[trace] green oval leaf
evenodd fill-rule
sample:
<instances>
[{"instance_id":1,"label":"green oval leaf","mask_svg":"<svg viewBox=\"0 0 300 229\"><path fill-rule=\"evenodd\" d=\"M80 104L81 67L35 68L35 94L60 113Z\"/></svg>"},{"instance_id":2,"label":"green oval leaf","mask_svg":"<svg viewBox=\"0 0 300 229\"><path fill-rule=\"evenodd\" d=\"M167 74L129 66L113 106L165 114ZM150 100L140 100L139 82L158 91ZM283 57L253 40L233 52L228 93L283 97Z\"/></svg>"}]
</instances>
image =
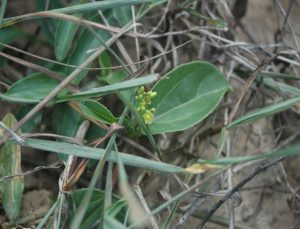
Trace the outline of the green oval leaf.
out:
<instances>
[{"instance_id":1,"label":"green oval leaf","mask_svg":"<svg viewBox=\"0 0 300 229\"><path fill-rule=\"evenodd\" d=\"M153 87L152 91L157 92L157 96L153 98L152 105L156 110L154 119L149 127L152 134L155 134L183 130L188 128L199 122L209 115L216 107L220 102L225 92L229 89L229 85L225 78L215 66L205 62L195 61L180 66L168 73Z\"/></svg>"},{"instance_id":2,"label":"green oval leaf","mask_svg":"<svg viewBox=\"0 0 300 229\"><path fill-rule=\"evenodd\" d=\"M118 119L115 117L113 115L105 106L100 103L96 101L87 99L88 100L81 101L80 103L80 107L81 109L84 113L85 114L93 119L107 124L111 124L117 122Z\"/></svg>"},{"instance_id":3,"label":"green oval leaf","mask_svg":"<svg viewBox=\"0 0 300 229\"><path fill-rule=\"evenodd\" d=\"M10 101L15 102L32 103L36 103L49 94L59 83L57 80L50 78L44 74L40 73L36 73L36 74L31 75L24 78L18 81L12 85L6 93L2 94L0 94L0 98Z\"/></svg>"}]
</instances>

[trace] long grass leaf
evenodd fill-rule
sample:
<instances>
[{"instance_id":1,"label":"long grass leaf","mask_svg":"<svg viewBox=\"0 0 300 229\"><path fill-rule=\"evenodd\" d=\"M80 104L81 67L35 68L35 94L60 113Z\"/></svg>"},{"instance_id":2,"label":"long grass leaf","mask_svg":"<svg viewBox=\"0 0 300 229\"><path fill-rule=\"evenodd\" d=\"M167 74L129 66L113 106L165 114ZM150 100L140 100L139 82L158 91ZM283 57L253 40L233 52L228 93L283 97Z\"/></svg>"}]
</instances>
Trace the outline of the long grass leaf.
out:
<instances>
[{"instance_id":1,"label":"long grass leaf","mask_svg":"<svg viewBox=\"0 0 300 229\"><path fill-rule=\"evenodd\" d=\"M119 176L119 188L121 193L123 197L126 201L128 205L129 209L129 210L130 221L134 223L136 222L139 224L138 225L139 228L145 227L145 224L149 223L146 221L141 222L137 222L139 218L147 218L147 215L145 210L134 194L133 190L130 187L129 182L128 184L128 179L123 162L119 154L116 144L115 145L115 154L118 160Z\"/></svg>"},{"instance_id":2,"label":"long grass leaf","mask_svg":"<svg viewBox=\"0 0 300 229\"><path fill-rule=\"evenodd\" d=\"M77 13L81 13L99 10L103 10L107 9L116 8L124 6L129 6L138 4L156 2L160 0L107 0L105 1L96 2L81 4L82 5L71 6L59 9L51 10L54 12L64 13L69 14Z\"/></svg>"},{"instance_id":3,"label":"long grass leaf","mask_svg":"<svg viewBox=\"0 0 300 229\"><path fill-rule=\"evenodd\" d=\"M40 222L36 228L37 229L42 229L44 225L45 225L49 218L54 212L57 206L61 200L62 196L60 195L59 195L56 201L52 206L50 209Z\"/></svg>"},{"instance_id":4,"label":"long grass leaf","mask_svg":"<svg viewBox=\"0 0 300 229\"><path fill-rule=\"evenodd\" d=\"M265 85L270 88L281 93L283 93L292 95L296 96L300 96L300 89L289 85L281 82L278 82L272 79L271 79L268 78L263 80L264 85Z\"/></svg>"},{"instance_id":5,"label":"long grass leaf","mask_svg":"<svg viewBox=\"0 0 300 229\"><path fill-rule=\"evenodd\" d=\"M67 7L51 10L49 11L52 12L62 13L69 14L82 13L100 10L102 10L120 7L124 6L128 6L145 3L149 3L162 2L158 0L107 0L105 1L100 1L88 3L77 5ZM4 23L4 26L13 24L18 21L21 20L25 20L32 19L30 14L28 15L22 15L3 19L2 23L0 23L0 28Z\"/></svg>"},{"instance_id":6,"label":"long grass leaf","mask_svg":"<svg viewBox=\"0 0 300 229\"><path fill-rule=\"evenodd\" d=\"M290 99L268 106L265 107L249 113L235 120L228 125L227 128L231 128L236 126L249 123L262 118L267 117L276 113L280 112L289 108L300 102L300 97L296 97L298 98L294 98Z\"/></svg>"},{"instance_id":7,"label":"long grass leaf","mask_svg":"<svg viewBox=\"0 0 300 229\"><path fill-rule=\"evenodd\" d=\"M75 94L71 95L62 96L58 98L57 102L62 102L76 99L76 100L94 97L97 96L101 96L109 94L118 91L120 91L140 86L147 84L152 83L157 80L157 74L153 74L135 79L128 80L117 83L110 85L102 86L104 87L95 88Z\"/></svg>"},{"instance_id":8,"label":"long grass leaf","mask_svg":"<svg viewBox=\"0 0 300 229\"><path fill-rule=\"evenodd\" d=\"M251 161L263 159L268 159L282 157L287 157L296 156L300 155L300 144L296 144L287 148L278 150L255 155L245 156L230 157L222 158L218 158L214 160L198 160L199 163L209 164L222 165L227 165L241 163L249 161Z\"/></svg>"},{"instance_id":9,"label":"long grass leaf","mask_svg":"<svg viewBox=\"0 0 300 229\"><path fill-rule=\"evenodd\" d=\"M44 140L32 139L26 139L24 145L33 148L53 152L61 154L72 155L79 157L100 160L104 155L106 149L95 148L84 146L77 145L69 143L60 142ZM148 159L133 155L123 153L119 153L122 161L126 165L146 169L169 173L179 173L184 171L184 169L180 167L173 165L161 162ZM113 153L108 157L107 161L117 162L117 158Z\"/></svg>"}]
</instances>

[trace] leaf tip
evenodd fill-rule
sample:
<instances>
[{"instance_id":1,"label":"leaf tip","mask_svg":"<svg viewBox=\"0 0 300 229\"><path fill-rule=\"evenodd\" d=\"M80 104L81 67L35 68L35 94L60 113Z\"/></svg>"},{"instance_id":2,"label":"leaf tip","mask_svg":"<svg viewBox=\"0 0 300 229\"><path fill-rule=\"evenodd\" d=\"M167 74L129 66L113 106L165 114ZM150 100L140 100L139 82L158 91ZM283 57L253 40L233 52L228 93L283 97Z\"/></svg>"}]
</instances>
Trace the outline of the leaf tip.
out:
<instances>
[{"instance_id":1,"label":"leaf tip","mask_svg":"<svg viewBox=\"0 0 300 229\"><path fill-rule=\"evenodd\" d=\"M184 172L192 174L200 174L205 172L211 169L215 169L223 167L223 166L211 164L207 164L197 163L195 164L194 164L184 169Z\"/></svg>"}]
</instances>

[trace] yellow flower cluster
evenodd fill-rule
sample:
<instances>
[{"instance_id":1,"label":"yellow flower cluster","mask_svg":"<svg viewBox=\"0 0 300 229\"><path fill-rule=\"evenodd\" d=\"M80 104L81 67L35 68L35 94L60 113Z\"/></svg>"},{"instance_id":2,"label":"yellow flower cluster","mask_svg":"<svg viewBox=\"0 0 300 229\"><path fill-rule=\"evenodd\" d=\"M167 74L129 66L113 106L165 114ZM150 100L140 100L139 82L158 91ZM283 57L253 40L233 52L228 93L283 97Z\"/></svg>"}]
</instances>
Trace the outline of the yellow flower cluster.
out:
<instances>
[{"instance_id":1,"label":"yellow flower cluster","mask_svg":"<svg viewBox=\"0 0 300 229\"><path fill-rule=\"evenodd\" d=\"M137 109L142 116L146 124L151 124L154 118L154 112L157 110L154 108L149 108L150 104L151 106L152 99L158 94L155 92L150 91L146 92L144 86L140 87L138 91L138 95L135 97L138 103L137 105Z\"/></svg>"}]
</instances>

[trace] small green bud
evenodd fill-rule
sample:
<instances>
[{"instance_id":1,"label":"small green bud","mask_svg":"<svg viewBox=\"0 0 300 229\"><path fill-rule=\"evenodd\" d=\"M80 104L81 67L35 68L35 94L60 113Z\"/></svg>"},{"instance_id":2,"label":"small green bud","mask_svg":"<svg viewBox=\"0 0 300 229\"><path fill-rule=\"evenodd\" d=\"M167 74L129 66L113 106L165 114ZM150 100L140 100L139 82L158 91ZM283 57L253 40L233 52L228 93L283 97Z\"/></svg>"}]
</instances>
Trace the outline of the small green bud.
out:
<instances>
[{"instance_id":1,"label":"small green bud","mask_svg":"<svg viewBox=\"0 0 300 229\"><path fill-rule=\"evenodd\" d=\"M140 95L141 94L144 93L145 89L144 86L141 86L139 90Z\"/></svg>"},{"instance_id":2,"label":"small green bud","mask_svg":"<svg viewBox=\"0 0 300 229\"><path fill-rule=\"evenodd\" d=\"M144 113L143 117L146 124L151 124L154 118L154 117L153 113L148 110Z\"/></svg>"},{"instance_id":3,"label":"small green bud","mask_svg":"<svg viewBox=\"0 0 300 229\"><path fill-rule=\"evenodd\" d=\"M157 92L151 92L150 96L152 97L150 98L155 98L153 97L157 96Z\"/></svg>"}]
</instances>

